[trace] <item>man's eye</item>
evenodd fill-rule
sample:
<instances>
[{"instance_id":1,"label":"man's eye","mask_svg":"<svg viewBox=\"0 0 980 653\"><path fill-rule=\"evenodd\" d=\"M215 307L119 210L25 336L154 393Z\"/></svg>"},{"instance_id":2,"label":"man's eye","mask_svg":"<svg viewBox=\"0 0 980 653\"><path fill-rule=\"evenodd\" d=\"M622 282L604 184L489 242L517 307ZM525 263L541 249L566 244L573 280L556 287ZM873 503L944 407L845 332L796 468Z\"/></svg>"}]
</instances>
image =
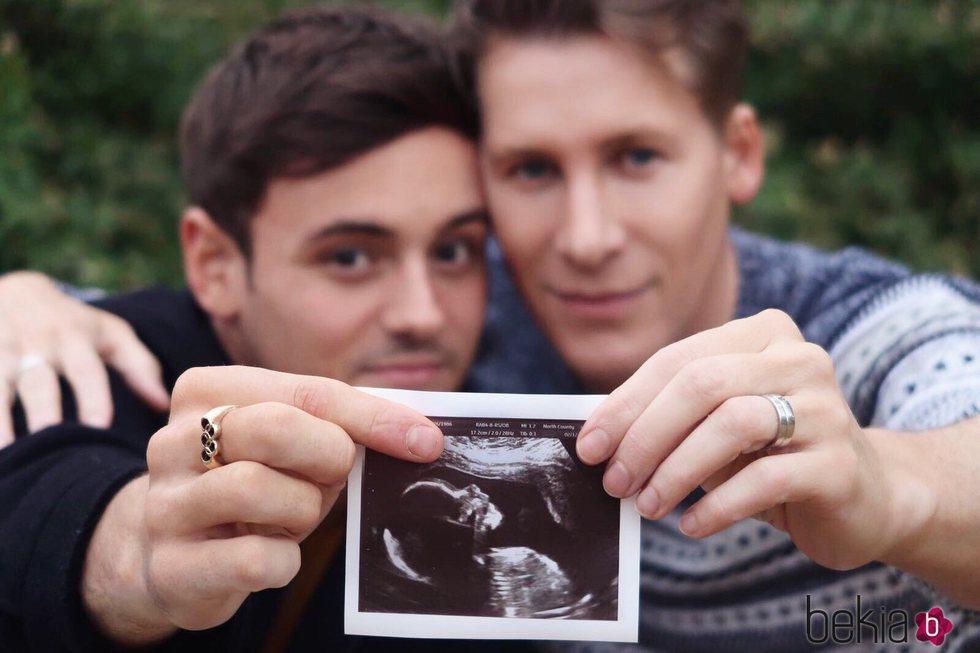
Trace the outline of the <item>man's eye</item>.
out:
<instances>
[{"instance_id":1,"label":"man's eye","mask_svg":"<svg viewBox=\"0 0 980 653\"><path fill-rule=\"evenodd\" d=\"M543 160L529 160L516 165L512 168L512 173L516 178L532 181L542 180L555 173L555 167L547 161Z\"/></svg>"},{"instance_id":2,"label":"man's eye","mask_svg":"<svg viewBox=\"0 0 980 653\"><path fill-rule=\"evenodd\" d=\"M650 148L637 147L627 149L620 153L619 159L620 164L627 170L642 170L648 167L659 158L658 152Z\"/></svg>"},{"instance_id":3,"label":"man's eye","mask_svg":"<svg viewBox=\"0 0 980 653\"><path fill-rule=\"evenodd\" d=\"M464 240L455 240L437 246L434 253L436 259L440 262L451 263L457 265L462 265L468 263L473 255L473 246L468 242Z\"/></svg>"},{"instance_id":4,"label":"man's eye","mask_svg":"<svg viewBox=\"0 0 980 653\"><path fill-rule=\"evenodd\" d=\"M351 248L333 251L325 259L328 264L347 270L356 271L364 268L371 262L368 256L363 250Z\"/></svg>"}]
</instances>

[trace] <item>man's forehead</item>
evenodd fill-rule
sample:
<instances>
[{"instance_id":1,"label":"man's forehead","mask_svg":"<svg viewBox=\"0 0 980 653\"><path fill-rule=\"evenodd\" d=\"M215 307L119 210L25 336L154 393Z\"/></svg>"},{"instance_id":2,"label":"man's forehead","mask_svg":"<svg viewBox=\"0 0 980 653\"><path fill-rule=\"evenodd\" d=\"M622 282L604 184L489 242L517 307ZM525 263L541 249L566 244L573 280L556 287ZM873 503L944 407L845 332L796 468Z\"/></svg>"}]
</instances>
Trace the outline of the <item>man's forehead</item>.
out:
<instances>
[{"instance_id":1,"label":"man's forehead","mask_svg":"<svg viewBox=\"0 0 980 653\"><path fill-rule=\"evenodd\" d=\"M637 48L605 37L582 36L553 39L535 38L500 41L481 64L480 93L484 125L483 144L493 152L531 147L543 147L572 138L603 144L636 136L671 131L698 109L697 99L668 70L667 58L659 62ZM568 133L571 125L576 129L574 134Z\"/></svg>"},{"instance_id":2,"label":"man's forehead","mask_svg":"<svg viewBox=\"0 0 980 653\"><path fill-rule=\"evenodd\" d=\"M286 233L305 241L322 234L329 235L340 230L367 233L369 225L375 225L374 232L396 233L432 233L445 229L462 216L485 218L474 143L446 129L426 129L416 131L370 151L344 165L302 178L279 178L270 183L261 208L254 217L255 227L264 231Z\"/></svg>"}]
</instances>

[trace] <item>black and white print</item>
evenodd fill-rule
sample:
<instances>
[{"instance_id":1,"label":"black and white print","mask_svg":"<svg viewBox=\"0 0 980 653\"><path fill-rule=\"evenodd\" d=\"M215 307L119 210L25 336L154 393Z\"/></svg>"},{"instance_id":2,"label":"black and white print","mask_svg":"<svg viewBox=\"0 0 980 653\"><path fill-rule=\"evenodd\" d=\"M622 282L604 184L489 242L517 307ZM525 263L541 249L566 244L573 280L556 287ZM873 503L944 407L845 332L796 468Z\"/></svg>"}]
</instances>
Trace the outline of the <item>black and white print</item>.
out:
<instances>
[{"instance_id":1,"label":"black and white print","mask_svg":"<svg viewBox=\"0 0 980 653\"><path fill-rule=\"evenodd\" d=\"M571 621L616 627L621 619L622 502L607 495L602 488L602 467L590 467L578 461L573 448L583 419L471 415L457 416L428 413L446 436L444 452L436 462L423 465L397 460L372 451L362 452L355 493L359 495L358 511L349 513L349 530L357 529L357 543L357 569L348 568L348 583L357 577L356 613L363 617L401 615L453 620L484 619L500 624L472 635L482 637L534 637L581 638L567 627ZM454 627L451 637L467 636ZM553 627L533 625L551 622Z\"/></svg>"}]
</instances>

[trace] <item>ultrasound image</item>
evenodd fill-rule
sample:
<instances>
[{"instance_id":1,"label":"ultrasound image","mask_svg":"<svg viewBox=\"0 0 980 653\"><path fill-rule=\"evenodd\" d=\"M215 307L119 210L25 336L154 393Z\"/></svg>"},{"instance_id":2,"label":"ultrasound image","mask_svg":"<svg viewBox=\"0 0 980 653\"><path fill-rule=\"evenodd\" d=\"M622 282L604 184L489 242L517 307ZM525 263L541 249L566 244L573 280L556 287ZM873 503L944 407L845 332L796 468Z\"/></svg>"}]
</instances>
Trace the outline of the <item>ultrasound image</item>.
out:
<instances>
[{"instance_id":1,"label":"ultrasound image","mask_svg":"<svg viewBox=\"0 0 980 653\"><path fill-rule=\"evenodd\" d=\"M607 495L601 486L602 466L590 467L578 462L573 450L579 422L565 420L562 433L549 428L519 429L468 428L486 424L469 418L434 418L447 435L444 454L435 462L424 466L366 452L361 502L360 611L375 612L553 619L617 620L620 501ZM466 425L455 432L482 434L475 436L449 435L455 430L439 419Z\"/></svg>"}]
</instances>

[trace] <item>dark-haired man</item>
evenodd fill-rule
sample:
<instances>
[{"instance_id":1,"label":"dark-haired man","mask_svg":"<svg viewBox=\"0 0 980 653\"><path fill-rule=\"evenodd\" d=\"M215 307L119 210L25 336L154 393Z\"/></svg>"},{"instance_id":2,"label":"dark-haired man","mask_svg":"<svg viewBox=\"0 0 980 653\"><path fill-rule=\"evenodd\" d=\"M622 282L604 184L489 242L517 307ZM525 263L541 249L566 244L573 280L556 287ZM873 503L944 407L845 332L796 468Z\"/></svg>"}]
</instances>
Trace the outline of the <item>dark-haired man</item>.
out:
<instances>
[{"instance_id":1,"label":"dark-haired man","mask_svg":"<svg viewBox=\"0 0 980 653\"><path fill-rule=\"evenodd\" d=\"M290 13L267 24L210 73L184 113L180 151L190 205L179 224L189 291L152 290L108 299L101 305L126 319L158 357L173 398L169 418L146 407L120 384L114 388L115 417L109 429L63 424L0 451L0 532L0 649L14 651L105 650L162 643L175 650L261 650L265 645L294 650L353 650L362 644L344 637L341 626L342 566L333 564L318 593L260 592L288 584L300 568L300 545L332 509L351 467L355 442L410 460L430 461L440 454L443 436L429 420L409 409L359 393L346 384L441 390L459 389L476 348L484 313L487 282L483 257L488 226L478 175L471 113L452 80L438 31L427 23L372 8L320 8ZM307 571L331 552L329 529L304 555Z\"/></svg>"}]
</instances>

